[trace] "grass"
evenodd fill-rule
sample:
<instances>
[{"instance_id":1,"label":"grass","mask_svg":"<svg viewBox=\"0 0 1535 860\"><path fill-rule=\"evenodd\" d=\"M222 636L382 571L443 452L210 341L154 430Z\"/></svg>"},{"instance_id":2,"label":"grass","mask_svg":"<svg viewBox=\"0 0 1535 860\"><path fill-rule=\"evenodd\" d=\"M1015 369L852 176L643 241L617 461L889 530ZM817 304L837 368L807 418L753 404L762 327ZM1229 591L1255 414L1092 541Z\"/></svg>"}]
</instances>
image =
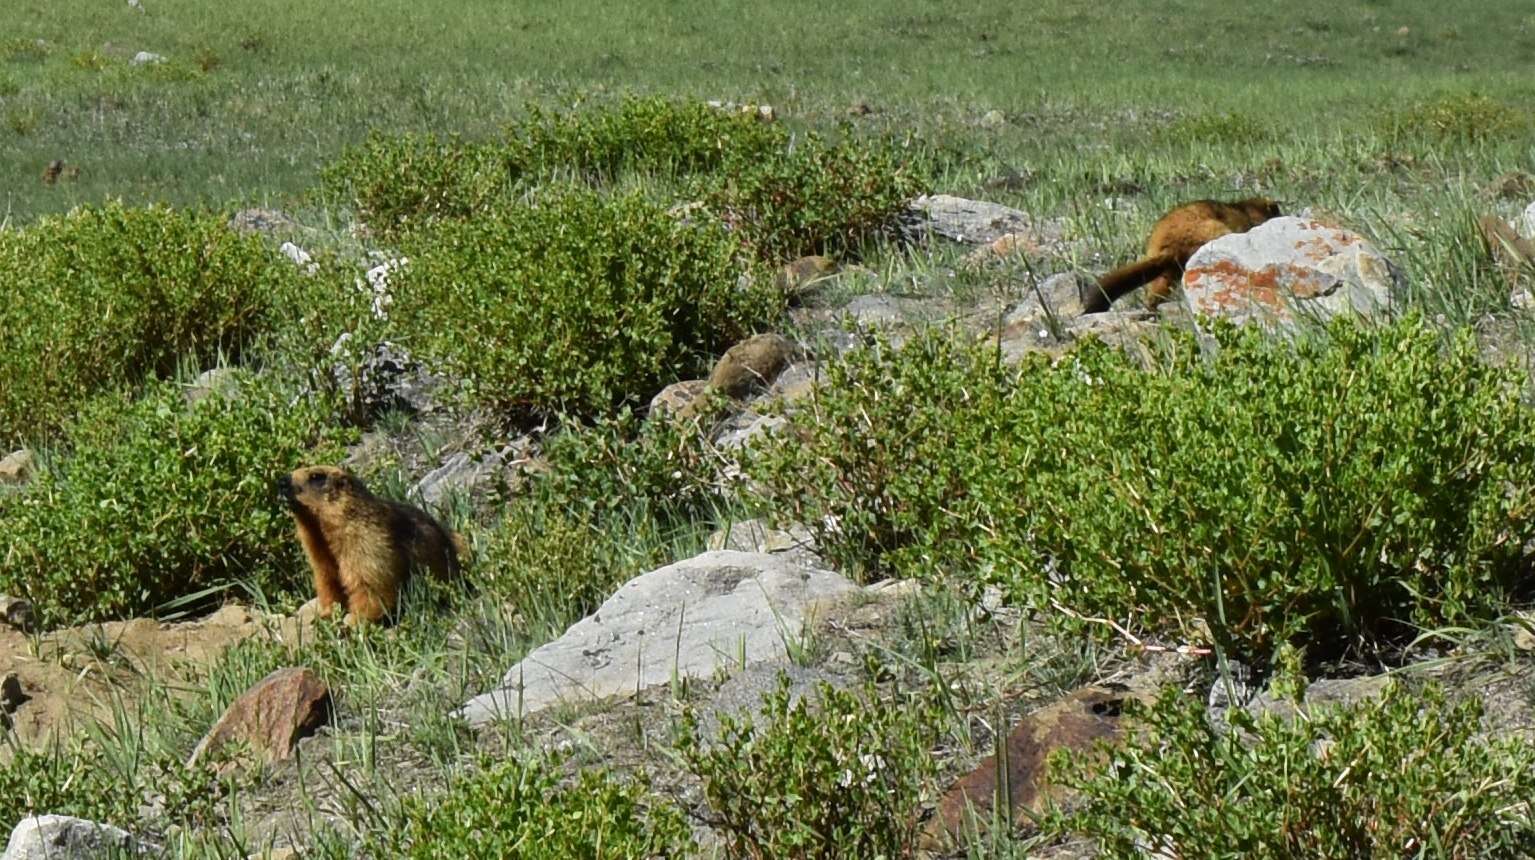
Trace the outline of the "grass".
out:
<instances>
[{"instance_id":1,"label":"grass","mask_svg":"<svg viewBox=\"0 0 1535 860\"><path fill-rule=\"evenodd\" d=\"M1059 220L1072 249L1037 265L1098 271L1130 257L1155 216L1179 199L1266 193L1361 229L1407 270L1414 306L1447 328L1499 318L1512 356L1526 354L1529 335L1472 230L1479 213L1513 214L1529 201L1485 197L1483 187L1508 170L1535 172L1535 14L1516 5L1301 0L1285 6L1182 0L1112 6L1080 0L1044 0L1025 9L981 3L772 3L745 16L727 4L692 0L585 7L579 15L554 2L427 4L390 0L254 0L237 8L172 0L88 4L9 0L0 48L0 229L26 226L81 203L163 201L179 207L275 206L298 216L300 243L354 260L374 241L347 231L353 213L319 181L321 169L372 133L430 132L488 141L535 108L574 111L637 94L771 103L796 140L807 130L886 139L933 176L936 190L983 197ZM357 635L322 626L298 647L254 639L231 650L191 684L154 679L97 731L26 759L7 784L25 806L29 784L55 809L116 817L181 857L242 857L290 840L314 857L350 857L374 836L437 823L437 798L449 812L527 781L550 796L552 815L581 814L583 799L611 796L645 809L698 797L660 731L678 708L670 697L610 715L576 712L474 734L445 716L530 649L555 636L634 572L697 552L710 528L758 509L719 485L718 452L628 414L543 449L557 470L521 498L448 511L477 547L475 590L412 593L404 624ZM929 694L937 726L894 763L949 777L988 752L1016 712L1119 669L1115 648L1041 627L1011 611L976 613L973 582L945 583L900 606L878 645L818 634L808 663L851 652L859 679ZM290 766L249 769L215 785L178 767L199 736L232 698L270 670L298 659L319 671L337 691L337 721ZM823 301L871 291L944 298L964 306L1018 294L1034 261L966 269L960 249L875 243L859 255L867 273L841 276ZM314 367L335 334L318 318L278 337L261 357L271 368ZM782 761L814 760L823 726L799 713L800 734L777 735ZM774 765L732 771L728 761L701 768L719 785L790 779ZM538 769L485 766L486 753L510 759L550 745L580 750ZM611 782L564 800L580 770L601 757L623 759ZM387 464L369 478L397 497L421 475ZM639 171L616 184L625 193L674 193L664 178ZM960 856L1025 856L1027 844L997 837ZM375 426L394 437L432 433L431 424L395 415ZM39 175L52 158L81 167L79 179L45 187ZM824 781L788 787L832 791L839 774L821 760ZM634 773L655 777L654 796L629 790ZM795 838L793 815L762 843ZM133 66L137 51L164 54L166 63ZM294 594L272 591L273 609L291 610ZM428 461L446 441L420 438ZM15 499L0 489L0 523ZM845 747L867 754L851 729ZM121 659L104 641L97 658Z\"/></svg>"}]
</instances>

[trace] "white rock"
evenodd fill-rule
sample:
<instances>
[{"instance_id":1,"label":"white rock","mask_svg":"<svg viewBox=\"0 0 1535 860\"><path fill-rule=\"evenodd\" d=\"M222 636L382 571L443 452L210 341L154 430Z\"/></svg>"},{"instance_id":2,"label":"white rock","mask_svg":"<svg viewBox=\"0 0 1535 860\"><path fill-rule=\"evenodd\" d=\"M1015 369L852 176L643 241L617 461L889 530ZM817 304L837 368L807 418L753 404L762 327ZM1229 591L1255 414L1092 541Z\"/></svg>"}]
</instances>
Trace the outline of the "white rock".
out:
<instances>
[{"instance_id":1,"label":"white rock","mask_svg":"<svg viewBox=\"0 0 1535 860\"><path fill-rule=\"evenodd\" d=\"M712 551L644 574L623 585L593 614L571 626L561 637L536 649L507 673L500 688L474 698L456 713L473 724L531 714L559 704L592 702L680 679L712 677L718 672L770 661L785 661L819 603L858 591L858 587L838 573L811 567L783 554Z\"/></svg>"},{"instance_id":2,"label":"white rock","mask_svg":"<svg viewBox=\"0 0 1535 860\"><path fill-rule=\"evenodd\" d=\"M1516 220L1513 225L1520 235L1525 238L1535 239L1535 202L1532 202Z\"/></svg>"},{"instance_id":3,"label":"white rock","mask_svg":"<svg viewBox=\"0 0 1535 860\"><path fill-rule=\"evenodd\" d=\"M0 860L82 860L120 856L124 853L147 853L151 850L125 831L113 826L61 815L43 815L24 818L13 830L4 855Z\"/></svg>"},{"instance_id":4,"label":"white rock","mask_svg":"<svg viewBox=\"0 0 1535 860\"><path fill-rule=\"evenodd\" d=\"M137 66L149 64L157 64L165 62L165 57L159 54L147 51L139 51L130 61L131 65Z\"/></svg>"},{"instance_id":5,"label":"white rock","mask_svg":"<svg viewBox=\"0 0 1535 860\"><path fill-rule=\"evenodd\" d=\"M318 271L318 264L313 261L311 255L301 247L290 241L282 243L279 248L280 252L289 258L307 274L312 275Z\"/></svg>"},{"instance_id":6,"label":"white rock","mask_svg":"<svg viewBox=\"0 0 1535 860\"><path fill-rule=\"evenodd\" d=\"M1031 234L1036 230L1032 218L1023 211L993 203L939 194L920 197L911 204L910 210L922 220L925 228L938 235L959 242L970 244L981 244L995 242L1006 234L1018 232Z\"/></svg>"},{"instance_id":7,"label":"white rock","mask_svg":"<svg viewBox=\"0 0 1535 860\"><path fill-rule=\"evenodd\" d=\"M372 312L377 319L386 319L387 309L392 302L392 297L389 291L389 281L392 273L402 269L409 263L409 257L389 260L365 272L366 288L360 280L357 287L369 289L372 293Z\"/></svg>"},{"instance_id":8,"label":"white rock","mask_svg":"<svg viewBox=\"0 0 1535 860\"><path fill-rule=\"evenodd\" d=\"M1361 235L1298 217L1279 217L1246 232L1225 235L1201 247L1189 261L1184 274L1184 299L1194 313L1246 322L1256 320L1271 324L1287 325L1302 319L1324 320L1342 313L1376 314L1391 309L1406 283L1401 271Z\"/></svg>"}]
</instances>

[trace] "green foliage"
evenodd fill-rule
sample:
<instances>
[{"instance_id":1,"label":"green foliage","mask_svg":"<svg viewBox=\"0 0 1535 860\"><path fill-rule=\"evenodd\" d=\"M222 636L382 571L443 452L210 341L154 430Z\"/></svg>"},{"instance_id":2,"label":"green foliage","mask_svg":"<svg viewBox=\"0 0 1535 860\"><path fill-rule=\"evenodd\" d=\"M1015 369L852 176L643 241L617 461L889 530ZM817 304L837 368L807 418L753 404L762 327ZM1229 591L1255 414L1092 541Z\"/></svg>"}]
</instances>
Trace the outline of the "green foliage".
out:
<instances>
[{"instance_id":1,"label":"green foliage","mask_svg":"<svg viewBox=\"0 0 1535 860\"><path fill-rule=\"evenodd\" d=\"M766 158L735 161L722 176L714 178L703 195L760 258L770 261L783 261L810 254L842 255L858 252L859 246L886 231L909 201L923 191L923 183L910 168L903 166L894 148L846 140L832 145L811 134L796 141L794 147Z\"/></svg>"},{"instance_id":2,"label":"green foliage","mask_svg":"<svg viewBox=\"0 0 1535 860\"><path fill-rule=\"evenodd\" d=\"M1227 147L1262 143L1268 136L1268 131L1262 123L1249 114L1233 112L1202 113L1180 118L1158 129L1157 136L1163 140L1176 143L1199 144Z\"/></svg>"},{"instance_id":3,"label":"green foliage","mask_svg":"<svg viewBox=\"0 0 1535 860\"><path fill-rule=\"evenodd\" d=\"M229 231L221 217L159 208L132 209L113 203L39 221L28 229L0 233L0 350L0 447L44 436L65 423L83 397L100 390L134 385L147 376L167 376L187 357L205 365L221 353L234 359L273 323L280 308L299 286L297 269L254 238Z\"/></svg>"},{"instance_id":4,"label":"green foliage","mask_svg":"<svg viewBox=\"0 0 1535 860\"><path fill-rule=\"evenodd\" d=\"M1476 143L1518 136L1531 129L1527 112L1480 94L1465 93L1420 101L1406 108L1383 113L1376 124L1389 137L1410 140L1422 140L1434 143Z\"/></svg>"},{"instance_id":5,"label":"green foliage","mask_svg":"<svg viewBox=\"0 0 1535 860\"><path fill-rule=\"evenodd\" d=\"M1495 613L1524 571L1523 545L1535 535L1535 420L1521 404L1518 376L1482 363L1469 333L1448 343L1419 319L1379 328L1339 321L1322 336L1286 345L1253 330L1216 329L1216 354L1206 356L1187 338L1166 347L1158 372L1144 372L1119 350L1091 342L1054 366L1042 356L1008 369L988 350L929 336L895 353L883 347L864 351L834 371L821 396L752 468L790 518L826 527L822 545L844 566L905 575L951 574L994 581L1041 609L1058 601L1080 612L1152 625L1203 617L1225 645L1261 657L1286 640L1304 637L1322 649L1354 638L1398 636L1406 622L1434 625Z\"/></svg>"},{"instance_id":6,"label":"green foliage","mask_svg":"<svg viewBox=\"0 0 1535 860\"><path fill-rule=\"evenodd\" d=\"M718 226L686 224L638 195L607 196L584 190L552 189L539 193L533 205L506 209L472 222L445 224L407 249L412 262L391 283L395 298L390 318L423 358L470 385L475 401L514 416L595 415L650 395L668 381L702 373L706 361L768 319L781 305L781 298L765 288L738 288L734 246Z\"/></svg>"},{"instance_id":7,"label":"green foliage","mask_svg":"<svg viewBox=\"0 0 1535 860\"><path fill-rule=\"evenodd\" d=\"M786 682L764 700L761 718L720 716L718 739L711 743L704 738L696 713L684 711L676 746L687 769L703 782L710 825L724 836L728 856L750 858L893 858L910 856L916 845L918 803L936 771L930 751L936 738L937 711L926 701L881 701L871 684L860 694L821 685L814 696L792 697Z\"/></svg>"},{"instance_id":8,"label":"green foliage","mask_svg":"<svg viewBox=\"0 0 1535 860\"><path fill-rule=\"evenodd\" d=\"M502 142L471 143L432 136L371 137L364 145L348 150L323 173L329 192L349 201L369 226L391 238L424 224L481 217L515 202L516 194L545 182L574 180L605 188L625 176L639 175L690 188L690 197L706 200L759 256L773 261L813 253L847 253L888 227L910 198L921 190L921 183L891 147L846 140L831 144L812 134L795 139L779 125L758 120L753 114L712 108L703 103L628 98L617 106L562 114L533 110L528 119L510 126Z\"/></svg>"},{"instance_id":9,"label":"green foliage","mask_svg":"<svg viewBox=\"0 0 1535 860\"><path fill-rule=\"evenodd\" d=\"M47 622L95 620L145 612L162 603L233 579L246 579L272 593L299 583L302 566L288 516L274 494L273 481L306 459L329 460L339 456L338 433L321 429L325 406L260 378L248 378L228 397L212 395L189 407L176 383L153 383L137 401L113 394L90 402L68 430L69 453L6 503L0 514L5 533L0 554L0 591L30 598Z\"/></svg>"},{"instance_id":10,"label":"green foliage","mask_svg":"<svg viewBox=\"0 0 1535 860\"><path fill-rule=\"evenodd\" d=\"M568 858L611 858L625 860L687 856L690 852L690 832L679 811L650 796L642 785L622 783L602 772L583 771L573 783L563 785L554 764L531 758L497 763L482 761L479 769L457 780L445 797L408 797L403 804L403 823L380 836L377 856L407 857L416 860L460 860L465 857L515 857L524 860L564 860Z\"/></svg>"},{"instance_id":11,"label":"green foliage","mask_svg":"<svg viewBox=\"0 0 1535 860\"><path fill-rule=\"evenodd\" d=\"M1489 742L1478 737L1481 706L1474 698L1450 704L1438 688L1416 689L1391 681L1380 698L1345 707L1323 707L1287 721L1270 713L1256 719L1240 709L1232 712L1232 724L1216 731L1199 704L1173 691L1139 716L1126 745L1096 773L1056 758L1051 765L1067 769L1066 783L1082 791L1084 804L1078 812L1058 818L1051 826L1095 838L1107 858L1140 858L1148 855L1220 858L1359 857L1387 858L1529 856L1535 849L1535 828L1529 799L1535 787L1535 748L1518 735Z\"/></svg>"}]
</instances>

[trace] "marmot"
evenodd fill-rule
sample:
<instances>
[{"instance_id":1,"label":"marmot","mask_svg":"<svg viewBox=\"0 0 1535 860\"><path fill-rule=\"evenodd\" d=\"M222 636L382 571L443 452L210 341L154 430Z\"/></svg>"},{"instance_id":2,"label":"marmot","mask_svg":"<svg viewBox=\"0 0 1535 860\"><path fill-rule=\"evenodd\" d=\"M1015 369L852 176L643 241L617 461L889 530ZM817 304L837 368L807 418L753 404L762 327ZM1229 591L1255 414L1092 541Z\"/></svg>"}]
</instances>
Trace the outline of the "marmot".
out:
<instances>
[{"instance_id":1,"label":"marmot","mask_svg":"<svg viewBox=\"0 0 1535 860\"><path fill-rule=\"evenodd\" d=\"M63 161L57 159L50 162L45 169L42 175L42 180L45 185L51 185L55 184L63 173L65 165Z\"/></svg>"},{"instance_id":2,"label":"marmot","mask_svg":"<svg viewBox=\"0 0 1535 860\"><path fill-rule=\"evenodd\" d=\"M1278 204L1266 198L1251 198L1229 203L1211 200L1198 200L1179 205L1160 218L1153 226L1143 258L1101 276L1096 290L1088 288L1090 295L1084 298L1084 313L1096 313L1108 310L1115 300L1143 285L1147 285L1146 306L1155 307L1170 298L1175 276L1179 278L1190 257L1204 244L1226 234L1246 231L1281 214Z\"/></svg>"},{"instance_id":3,"label":"marmot","mask_svg":"<svg viewBox=\"0 0 1535 860\"><path fill-rule=\"evenodd\" d=\"M346 622L378 621L395 613L399 595L412 571L424 567L440 580L457 574L468 551L460 537L414 506L373 496L359 479L342 469L325 465L300 468L278 480L279 490L293 513L299 537L311 566L321 615L328 616L339 603L347 608Z\"/></svg>"}]
</instances>

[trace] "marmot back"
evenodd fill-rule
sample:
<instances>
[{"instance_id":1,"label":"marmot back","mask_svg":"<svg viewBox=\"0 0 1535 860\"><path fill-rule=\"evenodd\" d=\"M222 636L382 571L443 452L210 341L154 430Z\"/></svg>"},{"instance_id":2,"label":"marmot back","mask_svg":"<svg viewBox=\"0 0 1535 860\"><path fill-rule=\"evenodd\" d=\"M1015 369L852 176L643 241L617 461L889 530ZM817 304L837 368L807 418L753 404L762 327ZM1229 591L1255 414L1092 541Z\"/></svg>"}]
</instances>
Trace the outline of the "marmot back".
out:
<instances>
[{"instance_id":1,"label":"marmot back","mask_svg":"<svg viewBox=\"0 0 1535 860\"><path fill-rule=\"evenodd\" d=\"M1175 278L1179 278L1190 257L1203 245L1224 235L1246 231L1281 214L1278 204L1266 198L1251 198L1230 203L1212 200L1198 200L1179 205L1162 216L1152 228L1143 258L1108 273L1098 280L1098 289L1084 299L1084 313L1107 311L1115 300L1143 285L1147 285L1146 300L1147 307L1155 307L1170 298Z\"/></svg>"},{"instance_id":2,"label":"marmot back","mask_svg":"<svg viewBox=\"0 0 1535 860\"><path fill-rule=\"evenodd\" d=\"M466 552L462 539L415 506L373 496L359 479L339 467L319 466L301 468L279 480L279 488L295 518L298 534L312 569L321 615L329 615L337 604L346 606L348 622L375 621L394 614L401 590L414 570L425 569L441 580L458 575Z\"/></svg>"}]
</instances>

